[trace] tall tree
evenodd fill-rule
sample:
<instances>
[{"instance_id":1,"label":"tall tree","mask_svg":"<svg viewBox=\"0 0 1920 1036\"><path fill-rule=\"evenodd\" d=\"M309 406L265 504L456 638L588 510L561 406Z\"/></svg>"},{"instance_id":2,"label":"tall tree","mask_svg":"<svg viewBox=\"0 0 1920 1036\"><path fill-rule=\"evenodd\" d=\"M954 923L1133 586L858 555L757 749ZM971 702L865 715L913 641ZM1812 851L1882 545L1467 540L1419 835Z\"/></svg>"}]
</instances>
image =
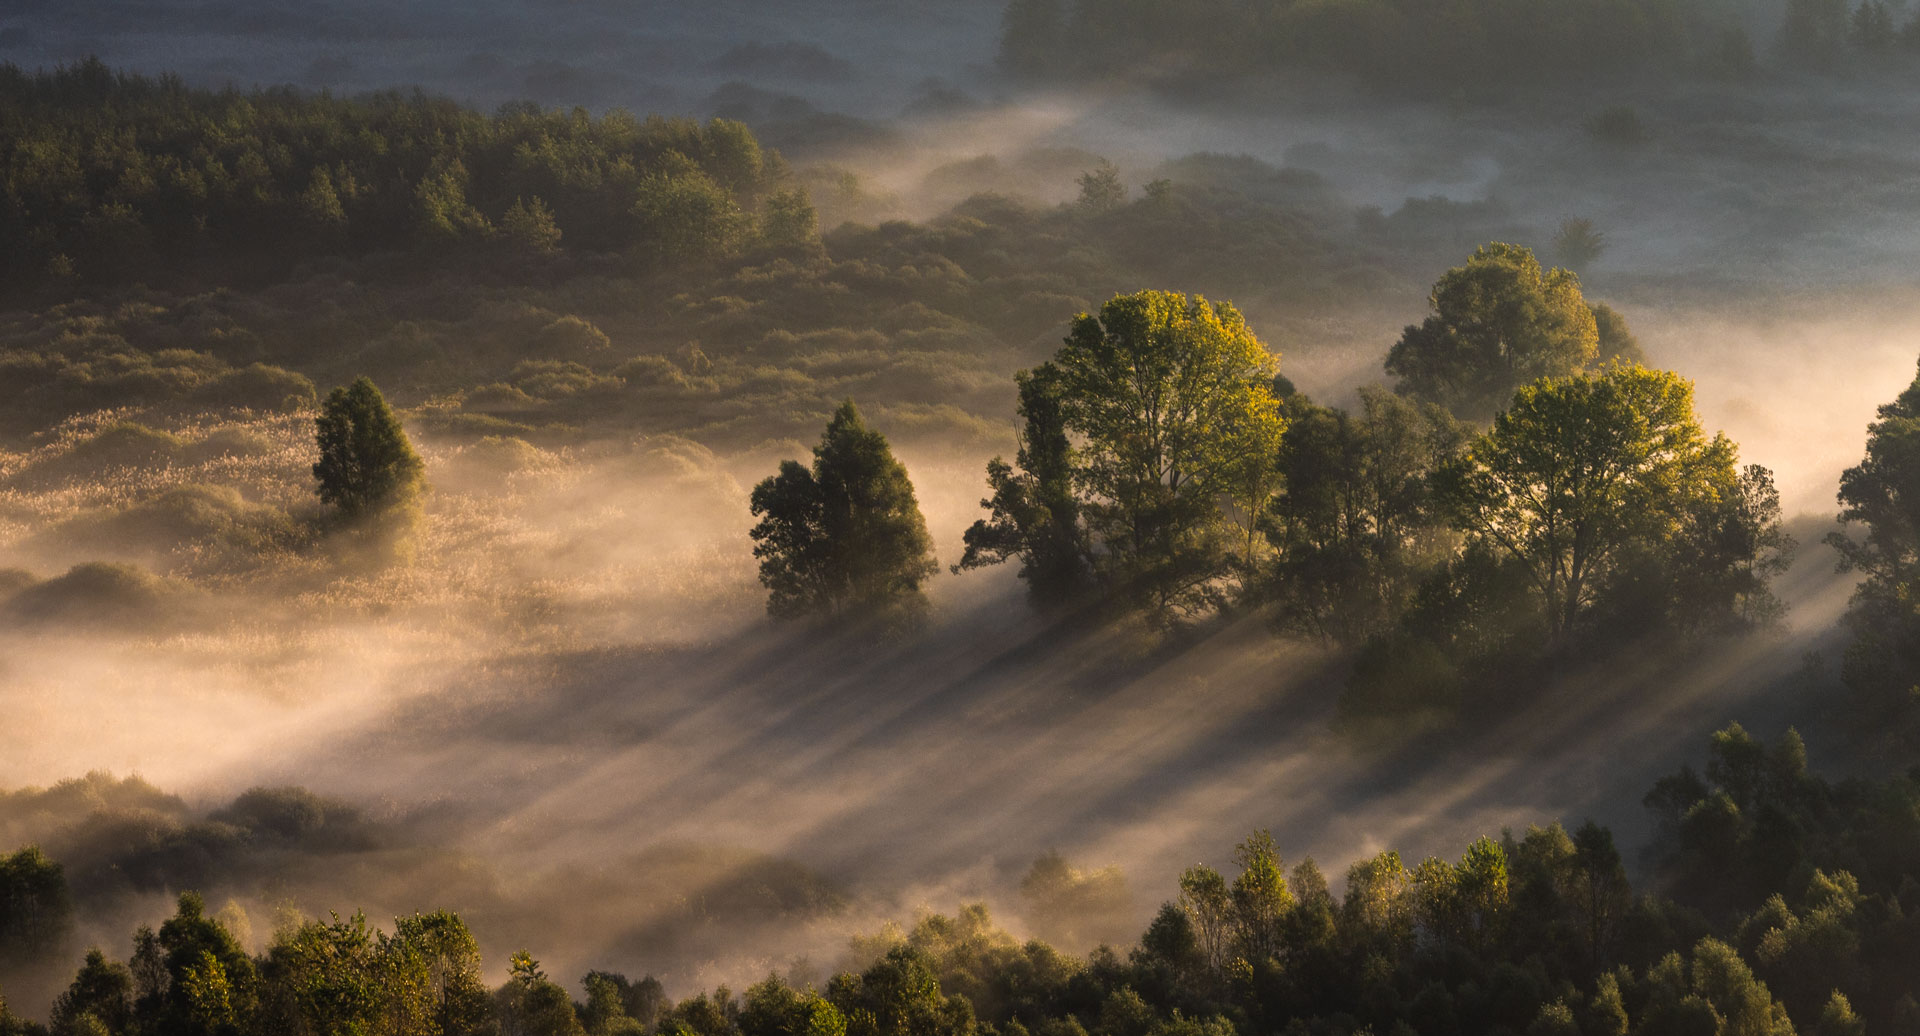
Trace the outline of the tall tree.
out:
<instances>
[{"instance_id":1,"label":"tall tree","mask_svg":"<svg viewBox=\"0 0 1920 1036\"><path fill-rule=\"evenodd\" d=\"M1465 433L1444 409L1374 389L1362 389L1358 415L1318 406L1302 396L1289 397L1283 406L1289 423L1278 454L1281 491L1273 500L1262 527L1273 554L1264 574L1262 596L1275 608L1275 621L1282 629L1354 644L1388 626L1401 611L1420 578L1443 561L1455 538L1433 500L1427 476L1461 449Z\"/></svg>"},{"instance_id":2,"label":"tall tree","mask_svg":"<svg viewBox=\"0 0 1920 1036\"><path fill-rule=\"evenodd\" d=\"M337 387L330 393L316 422L316 439L320 455L312 470L318 484L317 492L322 501L334 507L343 520L354 521L410 510L424 487L424 464L414 450L399 421L374 383L364 375L347 387Z\"/></svg>"},{"instance_id":3,"label":"tall tree","mask_svg":"<svg viewBox=\"0 0 1920 1036\"><path fill-rule=\"evenodd\" d=\"M1498 552L1522 562L1534 585L1549 629L1557 635L1569 631L1582 618L1608 579L1636 548L1669 543L1690 514L1738 489L1734 445L1723 436L1707 438L1693 410L1691 384L1675 374L1618 366L1602 374L1543 379L1520 390L1489 430L1439 473L1439 487L1459 527Z\"/></svg>"},{"instance_id":4,"label":"tall tree","mask_svg":"<svg viewBox=\"0 0 1920 1036\"><path fill-rule=\"evenodd\" d=\"M1277 362L1233 306L1170 292L1146 291L1109 300L1098 315L1081 315L1055 358L1064 428L1080 439L1074 475L1102 577L1121 594L1145 604L1165 622L1218 604L1231 561L1227 531L1234 517L1222 505L1247 478L1246 464L1273 462L1285 424L1272 388Z\"/></svg>"},{"instance_id":5,"label":"tall tree","mask_svg":"<svg viewBox=\"0 0 1920 1036\"><path fill-rule=\"evenodd\" d=\"M762 582L769 590L768 613L783 619L817 616L833 619L882 616L913 619L925 608L922 582L937 571L931 541L904 466L894 458L883 434L868 428L851 399L837 408L814 454L812 469L790 459L752 491L751 511L760 520L751 531Z\"/></svg>"},{"instance_id":6,"label":"tall tree","mask_svg":"<svg viewBox=\"0 0 1920 1036\"><path fill-rule=\"evenodd\" d=\"M1429 299L1434 312L1419 325L1407 327L1386 360L1386 371L1399 379L1399 390L1418 399L1438 403L1464 418L1485 419L1520 386L1543 376L1564 376L1585 370L1596 358L1600 345L1595 314L1583 298L1577 276L1564 269L1544 270L1530 248L1497 242L1481 246L1464 265L1448 270L1435 284Z\"/></svg>"},{"instance_id":7,"label":"tall tree","mask_svg":"<svg viewBox=\"0 0 1920 1036\"><path fill-rule=\"evenodd\" d=\"M1831 533L1827 540L1841 555L1841 569L1861 572L1865 577L1855 593L1848 617L1856 639L1846 658L1844 678L1867 708L1869 722L1885 726L1890 721L1910 735L1919 733L1910 726L1920 722L1920 375L1895 400L1878 408L1876 421L1870 424L1864 459L1842 474L1838 497L1843 509L1838 517L1848 531Z\"/></svg>"},{"instance_id":8,"label":"tall tree","mask_svg":"<svg viewBox=\"0 0 1920 1036\"><path fill-rule=\"evenodd\" d=\"M1015 467L998 457L989 462L987 473L991 496L980 503L992 516L978 520L964 533L965 551L954 572L998 564L1017 557L1021 563L1020 573L1036 606L1054 607L1071 602L1090 588L1090 545L1073 484L1074 454L1066 428L1057 367L1047 364L1015 375L1023 424Z\"/></svg>"}]
</instances>

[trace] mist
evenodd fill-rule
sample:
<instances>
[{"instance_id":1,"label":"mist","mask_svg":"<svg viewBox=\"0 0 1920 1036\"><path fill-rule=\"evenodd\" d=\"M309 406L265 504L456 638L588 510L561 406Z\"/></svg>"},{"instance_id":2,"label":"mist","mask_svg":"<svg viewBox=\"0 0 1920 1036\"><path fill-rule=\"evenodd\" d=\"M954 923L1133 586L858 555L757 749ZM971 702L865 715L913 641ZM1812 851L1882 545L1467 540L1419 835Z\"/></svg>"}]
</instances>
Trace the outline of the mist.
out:
<instances>
[{"instance_id":1,"label":"mist","mask_svg":"<svg viewBox=\"0 0 1920 1036\"><path fill-rule=\"evenodd\" d=\"M1874 411L1908 383L1919 350L1920 122L1891 76L1549 90L1498 108L1282 78L1227 93L1140 77L1035 86L996 67L1001 3L534 2L15 5L0 17L0 59L32 70L86 59L208 87L286 86L344 96L416 87L489 112L506 102L739 119L784 156L818 208L826 253L871 249L898 225L974 219L982 194L1037 221L1076 202L1081 175L1111 161L1133 199L1159 179L1231 204L1217 238L1274 220L1331 259L1276 272L1212 255L1158 254L1105 268L1067 253L1034 295L1083 307L1151 285L1235 300L1299 389L1323 404L1352 405L1403 327L1423 319L1433 278L1487 240L1551 250L1563 219L1591 218L1607 247L1579 272L1584 292L1625 315L1650 363L1692 379L1702 420L1774 472L1800 552L1777 586L1790 614L1778 632L1565 672L1547 694L1487 726L1377 743L1335 729L1350 652L1274 634L1253 612L1186 638L1036 619L1010 569L946 575L980 509L986 461L1017 450L1012 374L1050 355L1074 312L1005 318L1018 333L908 313L896 326L768 331L718 314L738 283L692 288L670 318L599 283L575 291L409 286L407 327L316 265L257 302L210 293L7 317L6 345L36 348L87 319L137 342L187 309L262 334L344 311L373 331L345 357L261 351L324 389L403 355L410 333L442 350L548 326L576 302L608 345L577 373L661 391L565 426L554 412L599 390L528 391L541 372L498 363L449 392L425 375L395 393L432 485L407 563L375 566L314 531L313 400L283 410L117 406L32 423L0 447L0 790L0 830L107 874L129 850L131 816L152 845L231 827L249 789L308 789L329 820L271 850L209 849L203 865L109 886L80 910L80 939L124 956L131 926L165 918L183 875L244 923L258 952L284 917L453 909L471 922L498 981L509 953L530 946L564 982L595 968L659 976L675 995L779 972L817 981L848 962L852 936L982 901L1013 931L1085 949L1134 941L1191 863L1221 865L1254 828L1333 873L1382 849L1447 856L1477 836L1594 818L1631 848L1651 835L1641 796L1733 719L1770 736L1795 725L1816 757L1846 748L1805 686L1832 686L1853 577L1822 542ZM825 403L856 392L910 474L940 561L927 628L901 642L832 636L770 622L750 540L750 487L811 447ZM1049 850L1085 869L1119 867L1127 893L1064 933L1019 885ZM1599 113L1632 109L1644 135L1624 145L1592 129ZM65 986L60 974L14 976L7 993L40 1004ZM130 420L162 437L130 446L108 436ZM1757 4L1743 16L1762 40L1779 14Z\"/></svg>"}]
</instances>

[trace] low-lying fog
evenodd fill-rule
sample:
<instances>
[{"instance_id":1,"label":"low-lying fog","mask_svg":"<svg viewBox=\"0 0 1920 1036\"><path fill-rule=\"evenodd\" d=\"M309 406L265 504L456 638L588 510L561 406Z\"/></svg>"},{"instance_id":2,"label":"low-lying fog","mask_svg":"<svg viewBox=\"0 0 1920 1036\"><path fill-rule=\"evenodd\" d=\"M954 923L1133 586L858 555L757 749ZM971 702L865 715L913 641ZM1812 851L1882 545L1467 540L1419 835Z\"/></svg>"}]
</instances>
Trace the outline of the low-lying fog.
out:
<instances>
[{"instance_id":1,"label":"low-lying fog","mask_svg":"<svg viewBox=\"0 0 1920 1036\"><path fill-rule=\"evenodd\" d=\"M1431 195L1476 205L1543 250L1561 217L1591 216L1611 242L1585 282L1628 316L1651 362L1695 379L1702 416L1775 471L1803 550L1781 593L1793 607L1789 631L1572 687L1470 742L1387 755L1333 737L1327 725L1342 675L1336 655L1271 637L1256 619L1199 643L1146 649L1127 635L1050 631L1030 617L1010 570L938 578L931 629L903 645L855 647L768 625L750 554L746 490L802 442L723 456L671 437L504 454L422 438L435 492L413 564L359 576L293 555L223 581L217 560L168 558L210 574L145 614L89 627L11 619L0 641L0 788L46 785L96 769L136 775L208 809L255 785L298 784L358 805L383 827L380 853L240 891L261 938L277 905L389 915L442 906L471 913L493 963L526 944L560 977L599 967L700 982L743 981L802 956L831 967L851 931L984 897L1019 922L1018 878L1049 847L1084 867L1120 865L1134 897L1102 937L1135 935L1187 863L1222 862L1248 829L1270 826L1291 858L1312 854L1331 874L1378 848L1451 853L1482 832L1593 815L1636 841L1641 793L1733 717L1770 736L1806 711L1784 691L1831 635L1849 589L1820 545L1839 470L1857 460L1871 411L1909 381L1920 343L1920 297L1906 289L1920 251L1920 138L1913 109L1866 87L1801 89L1754 117L1752 92L1594 98L1588 107L1481 114L1441 106L1279 98L1253 115L1218 99L1181 106L1140 87L1024 98L990 76L999 4L568 3L95 6L102 19L31 1L0 15L0 58L33 67L92 53L125 68L346 91L416 83L487 107L507 99L704 114L739 106L795 140L825 112L864 121L796 163L831 159L861 173L896 216L925 217L981 188L1064 201L1093 155L1113 158L1136 190L1163 163L1197 151L1240 153L1321 176L1342 205L1386 210ZM39 486L18 476L71 448L60 441L0 461L0 564L47 578L82 560L152 560L168 551L89 526L89 516L161 483ZM255 445L139 477L181 486L218 482L293 511L306 505L308 420L296 417L193 432L250 436ZM977 516L987 452L896 434L945 564L958 559L961 530ZM797 906L781 925L669 933L706 889L768 864L840 908ZM1371 345L1290 351L1285 367L1316 399L1346 401L1425 303L1414 291L1401 313L1357 315L1338 338ZM1599 147L1581 124L1613 104L1640 105L1649 140L1624 152ZM123 927L96 936L122 951Z\"/></svg>"}]
</instances>

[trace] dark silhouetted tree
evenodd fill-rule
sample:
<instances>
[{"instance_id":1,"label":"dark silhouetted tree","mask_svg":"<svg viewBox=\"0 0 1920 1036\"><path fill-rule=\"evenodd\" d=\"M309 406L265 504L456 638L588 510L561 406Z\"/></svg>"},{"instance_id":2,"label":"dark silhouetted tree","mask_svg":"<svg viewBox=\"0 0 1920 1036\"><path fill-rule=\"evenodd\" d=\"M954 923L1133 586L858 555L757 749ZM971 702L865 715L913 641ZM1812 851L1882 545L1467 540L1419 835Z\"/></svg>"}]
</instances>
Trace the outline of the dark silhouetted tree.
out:
<instances>
[{"instance_id":1,"label":"dark silhouetted tree","mask_svg":"<svg viewBox=\"0 0 1920 1036\"><path fill-rule=\"evenodd\" d=\"M965 550L955 572L998 564L1017 557L1032 600L1041 607L1058 607L1083 595L1091 585L1089 543L1073 481L1074 458L1060 397L1058 370L1049 364L1016 375L1022 428L1015 468L996 456L986 469L991 496L982 502L992 517L976 521L964 534Z\"/></svg>"},{"instance_id":2,"label":"dark silhouetted tree","mask_svg":"<svg viewBox=\"0 0 1920 1036\"><path fill-rule=\"evenodd\" d=\"M1843 676L1864 707L1866 723L1912 738L1920 731L1920 630L1920 376L1893 401L1880 407L1869 429L1864 459L1843 473L1838 496L1843 508L1839 517L1846 531L1830 534L1826 542L1840 553L1842 570L1859 571L1865 577L1854 594L1848 618L1856 640L1848 652Z\"/></svg>"},{"instance_id":3,"label":"dark silhouetted tree","mask_svg":"<svg viewBox=\"0 0 1920 1036\"><path fill-rule=\"evenodd\" d=\"M883 435L867 426L852 401L838 407L815 451L812 469L792 460L783 463L778 474L757 484L751 498L752 513L760 520L751 531L762 582L769 590L768 613L783 619L810 617L841 619L884 616L911 620L924 609L923 581L937 571L930 539L905 468L894 458Z\"/></svg>"}]
</instances>

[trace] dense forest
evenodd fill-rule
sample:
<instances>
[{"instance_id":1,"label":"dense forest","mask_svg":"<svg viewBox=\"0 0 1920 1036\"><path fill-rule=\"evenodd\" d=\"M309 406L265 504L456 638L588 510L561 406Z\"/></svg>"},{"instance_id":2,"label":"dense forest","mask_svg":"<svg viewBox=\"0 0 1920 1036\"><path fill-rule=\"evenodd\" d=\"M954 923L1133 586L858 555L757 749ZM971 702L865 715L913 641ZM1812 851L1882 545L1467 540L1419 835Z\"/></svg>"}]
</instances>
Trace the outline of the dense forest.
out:
<instances>
[{"instance_id":1,"label":"dense forest","mask_svg":"<svg viewBox=\"0 0 1920 1036\"><path fill-rule=\"evenodd\" d=\"M1093 152L1034 152L1025 171L1061 181L1063 204L983 191L921 222L894 217L884 190L839 167L793 168L743 125L509 106L489 116L426 94L211 90L115 72L96 61L43 73L0 67L0 362L0 530L24 567L0 569L7 635L268 644L249 611L305 627L345 617L376 628L411 606L502 639L540 669L542 637L609 606L428 577L454 538L511 556L482 500L514 493L580 512L630 453L673 468L642 506L696 523L728 507L753 604L850 668L930 634L939 583L1005 565L1045 655L1119 635L1159 659L1246 624L1337 660L1332 738L1385 754L1469 733L1633 660L1678 659L1780 632L1787 609L1776 583L1800 551L1826 546L1854 580L1837 680L1802 679L1846 759L1813 758L1795 730L1762 740L1731 724L1643 793L1650 844L1628 847L1591 819L1495 831L1423 861L1385 846L1330 876L1261 829L1208 863L1142 882L1159 907L1146 929L1110 934L1119 873L1042 855L1019 884L1029 917L1004 928L978 903L844 940L839 957L705 992L595 969L570 986L539 963L569 936L483 959L484 928L436 901L391 921L289 908L263 933L215 890L285 891L295 873L418 868L417 895L471 895L471 876L396 823L294 786L258 787L204 811L141 780L94 777L1 793L0 975L59 976L50 1004L0 999L0 1036L240 1036L257 1033L740 1036L1850 1036L1920 1029L1920 377L1880 407L1819 544L1795 542L1772 470L1704 420L1685 364L1644 350L1626 315L1581 281L1603 240L1580 218L1533 248L1491 207L1434 199L1389 213L1349 204L1315 174L1207 152L1165 162L1137 194ZM1430 88L1517 53L1490 82L1674 67L1725 76L1751 69L1753 44L1688 3L1502 4L1322 3L1170 6L1013 0L1001 60L1021 73L1065 77L1227 39L1226 70L1282 61ZM1315 400L1288 373L1356 310L1412 311L1425 312L1371 349L1361 388ZM1890 51L1908 38L1884 5L1792 2L1781 53ZM959 454L978 502L956 543L938 542L921 507L938 488L893 452L908 442ZM779 920L835 905L833 890L757 862L720 899ZM653 945L732 909L683 895ZM106 939L102 928L163 898L172 916ZM601 568L568 542L537 558ZM430 704L404 716L432 737L442 729ZM733 450L750 490L714 458Z\"/></svg>"},{"instance_id":2,"label":"dense forest","mask_svg":"<svg viewBox=\"0 0 1920 1036\"><path fill-rule=\"evenodd\" d=\"M474 938L455 914L401 916L385 931L361 915L284 922L262 954L250 955L196 893L183 893L170 920L135 932L125 956L90 950L43 1028L0 1011L5 1033L428 1033L970 1036L974 1034L1502 1033L1548 1036L1908 1032L1920 1019L1913 959L1920 949L1914 862L1920 852L1920 775L1834 785L1812 774L1797 735L1764 745L1736 726L1713 735L1704 778L1689 768L1659 782L1645 798L1660 824L1651 887L1634 889L1610 832L1589 822L1571 832L1557 824L1475 840L1456 862L1431 857L1416 864L1391 850L1350 865L1341 896L1310 857L1290 867L1270 834L1258 830L1232 850L1230 868L1190 867L1138 940L1078 957L1006 933L980 905L854 939L830 980L772 974L738 995L725 987L673 1001L658 981L593 970L580 980L584 1003L547 976L531 953L514 953L506 982L490 989ZM31 956L63 945L71 907L61 865L29 847L5 859L7 953ZM1071 923L1110 879L1049 856L1036 861L1022 888L1043 909ZM258 791L235 803L224 819L244 840L296 837L303 824L299 797Z\"/></svg>"},{"instance_id":3,"label":"dense forest","mask_svg":"<svg viewBox=\"0 0 1920 1036\"><path fill-rule=\"evenodd\" d=\"M1559 91L1628 78L1743 80L1755 76L1764 58L1792 69L1832 72L1861 62L1911 66L1920 47L1920 21L1881 0L1788 0L1778 23L1759 36L1742 5L1711 0L1580 0L1552 3L1479 0L1441 5L1400 0L1269 0L1252 3L1207 2L1174 6L1129 0L1010 0L1005 9L999 61L1008 69L1043 80L1109 76L1119 69L1198 79L1294 72L1343 74L1370 88L1389 91L1436 91L1479 101L1504 101L1518 86Z\"/></svg>"}]
</instances>

